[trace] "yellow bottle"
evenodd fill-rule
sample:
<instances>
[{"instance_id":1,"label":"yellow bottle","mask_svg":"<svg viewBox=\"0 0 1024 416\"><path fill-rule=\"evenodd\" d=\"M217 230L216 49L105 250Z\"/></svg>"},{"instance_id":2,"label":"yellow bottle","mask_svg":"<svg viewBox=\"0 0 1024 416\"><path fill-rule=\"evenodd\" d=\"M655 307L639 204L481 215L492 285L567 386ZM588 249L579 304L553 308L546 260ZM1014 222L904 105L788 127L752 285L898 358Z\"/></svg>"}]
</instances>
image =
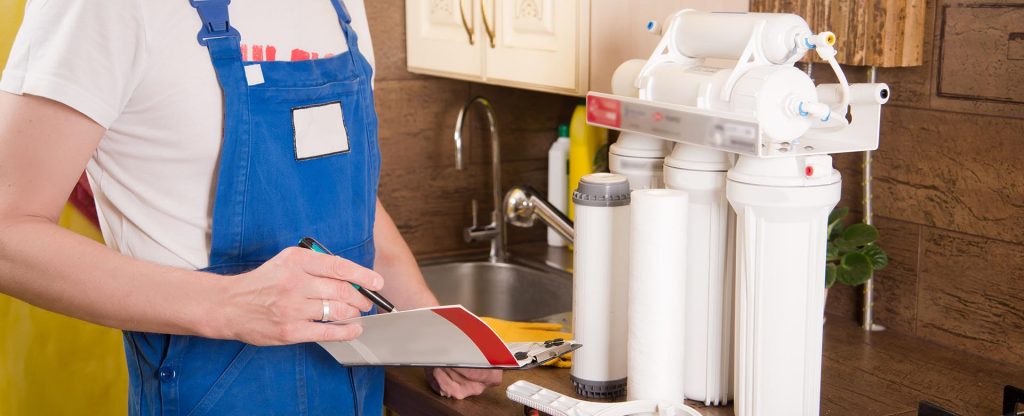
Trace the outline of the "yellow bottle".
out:
<instances>
[{"instance_id":1,"label":"yellow bottle","mask_svg":"<svg viewBox=\"0 0 1024 416\"><path fill-rule=\"evenodd\" d=\"M574 219L574 206L571 195L576 189L581 178L595 171L595 157L607 142L607 129L591 126L586 123L586 108L584 104L578 104L574 111L570 123L569 172L568 190L569 194L568 215L570 219Z\"/></svg>"}]
</instances>

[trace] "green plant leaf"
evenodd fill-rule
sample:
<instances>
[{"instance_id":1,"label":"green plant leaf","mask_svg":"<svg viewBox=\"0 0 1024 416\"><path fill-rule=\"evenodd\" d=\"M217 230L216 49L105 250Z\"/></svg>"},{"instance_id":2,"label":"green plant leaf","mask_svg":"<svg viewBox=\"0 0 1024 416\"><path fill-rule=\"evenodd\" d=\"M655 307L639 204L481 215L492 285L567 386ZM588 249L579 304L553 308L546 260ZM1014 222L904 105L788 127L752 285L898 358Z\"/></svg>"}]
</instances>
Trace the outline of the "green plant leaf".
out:
<instances>
[{"instance_id":1,"label":"green plant leaf","mask_svg":"<svg viewBox=\"0 0 1024 416\"><path fill-rule=\"evenodd\" d=\"M839 248L835 245L830 242L826 246L826 260L828 261L839 260Z\"/></svg>"},{"instance_id":2,"label":"green plant leaf","mask_svg":"<svg viewBox=\"0 0 1024 416\"><path fill-rule=\"evenodd\" d=\"M871 259L871 265L874 270L880 270L886 267L889 263L889 259L886 252L879 246L875 244L869 244L859 251Z\"/></svg>"},{"instance_id":3,"label":"green plant leaf","mask_svg":"<svg viewBox=\"0 0 1024 416\"><path fill-rule=\"evenodd\" d=\"M843 239L855 246L862 246L873 242L877 240L879 236L877 229L873 226L868 224L858 223L847 227L843 232Z\"/></svg>"},{"instance_id":4,"label":"green plant leaf","mask_svg":"<svg viewBox=\"0 0 1024 416\"><path fill-rule=\"evenodd\" d=\"M837 270L837 280L844 284L852 286L857 286L862 284L871 277L872 269L871 259L865 254L858 252L852 252L844 255Z\"/></svg>"},{"instance_id":5,"label":"green plant leaf","mask_svg":"<svg viewBox=\"0 0 1024 416\"><path fill-rule=\"evenodd\" d=\"M836 265L831 263L827 263L825 273L825 287L828 288L832 287L835 284L837 276L837 269Z\"/></svg>"},{"instance_id":6,"label":"green plant leaf","mask_svg":"<svg viewBox=\"0 0 1024 416\"><path fill-rule=\"evenodd\" d=\"M843 227L842 221L848 213L849 209L845 207L833 209L833 210L829 215L827 229L827 239L831 241L834 238L841 234Z\"/></svg>"},{"instance_id":7,"label":"green plant leaf","mask_svg":"<svg viewBox=\"0 0 1024 416\"><path fill-rule=\"evenodd\" d=\"M837 207L831 211L828 217L828 221L829 227L843 220L849 212L849 208L845 207Z\"/></svg>"},{"instance_id":8,"label":"green plant leaf","mask_svg":"<svg viewBox=\"0 0 1024 416\"><path fill-rule=\"evenodd\" d=\"M840 255L845 254L849 252L853 252L858 250L859 246L851 242L840 236L832 240L831 243L835 248Z\"/></svg>"}]
</instances>

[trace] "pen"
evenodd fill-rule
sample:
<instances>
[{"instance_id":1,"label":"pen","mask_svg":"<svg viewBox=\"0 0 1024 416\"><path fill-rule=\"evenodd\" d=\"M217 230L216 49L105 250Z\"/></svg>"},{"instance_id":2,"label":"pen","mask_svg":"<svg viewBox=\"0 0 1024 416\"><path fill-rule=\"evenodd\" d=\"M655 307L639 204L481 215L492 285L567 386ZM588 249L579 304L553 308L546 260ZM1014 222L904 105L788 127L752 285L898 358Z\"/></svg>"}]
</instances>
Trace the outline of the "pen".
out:
<instances>
[{"instance_id":1,"label":"pen","mask_svg":"<svg viewBox=\"0 0 1024 416\"><path fill-rule=\"evenodd\" d=\"M371 301L386 312L398 312L394 305L381 295L375 291L369 290L360 286L360 285L350 282L350 284ZM327 248L311 237L304 237L299 241L298 246L304 248L328 255L334 255Z\"/></svg>"}]
</instances>

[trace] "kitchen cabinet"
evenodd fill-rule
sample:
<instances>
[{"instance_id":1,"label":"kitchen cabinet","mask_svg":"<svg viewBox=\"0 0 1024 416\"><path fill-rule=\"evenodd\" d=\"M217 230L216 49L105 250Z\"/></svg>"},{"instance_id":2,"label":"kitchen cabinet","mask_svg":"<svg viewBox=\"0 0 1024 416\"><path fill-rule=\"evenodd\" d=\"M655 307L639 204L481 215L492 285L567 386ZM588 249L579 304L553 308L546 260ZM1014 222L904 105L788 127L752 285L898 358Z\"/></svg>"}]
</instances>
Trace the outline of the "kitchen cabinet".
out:
<instances>
[{"instance_id":1,"label":"kitchen cabinet","mask_svg":"<svg viewBox=\"0 0 1024 416\"><path fill-rule=\"evenodd\" d=\"M747 0L482 0L406 0L407 48L407 65L410 72L563 94L581 96L592 90L610 92L611 74L624 60L649 57L660 37L649 33L644 29L649 20L663 21L670 13L686 8L719 11L747 11Z\"/></svg>"}]
</instances>

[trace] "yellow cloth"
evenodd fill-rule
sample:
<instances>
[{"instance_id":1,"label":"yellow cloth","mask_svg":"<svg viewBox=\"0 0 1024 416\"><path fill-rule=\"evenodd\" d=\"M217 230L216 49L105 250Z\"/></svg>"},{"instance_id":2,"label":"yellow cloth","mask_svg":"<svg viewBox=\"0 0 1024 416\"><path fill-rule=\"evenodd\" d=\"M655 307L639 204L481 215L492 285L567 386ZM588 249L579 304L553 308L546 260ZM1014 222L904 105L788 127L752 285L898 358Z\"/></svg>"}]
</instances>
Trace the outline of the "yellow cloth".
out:
<instances>
[{"instance_id":1,"label":"yellow cloth","mask_svg":"<svg viewBox=\"0 0 1024 416\"><path fill-rule=\"evenodd\" d=\"M504 342L541 342L557 338L572 340L572 333L562 332L563 325L556 323L508 321L489 317L480 317L483 321L495 331ZM546 365L561 368L571 368L571 352L545 364Z\"/></svg>"}]
</instances>

